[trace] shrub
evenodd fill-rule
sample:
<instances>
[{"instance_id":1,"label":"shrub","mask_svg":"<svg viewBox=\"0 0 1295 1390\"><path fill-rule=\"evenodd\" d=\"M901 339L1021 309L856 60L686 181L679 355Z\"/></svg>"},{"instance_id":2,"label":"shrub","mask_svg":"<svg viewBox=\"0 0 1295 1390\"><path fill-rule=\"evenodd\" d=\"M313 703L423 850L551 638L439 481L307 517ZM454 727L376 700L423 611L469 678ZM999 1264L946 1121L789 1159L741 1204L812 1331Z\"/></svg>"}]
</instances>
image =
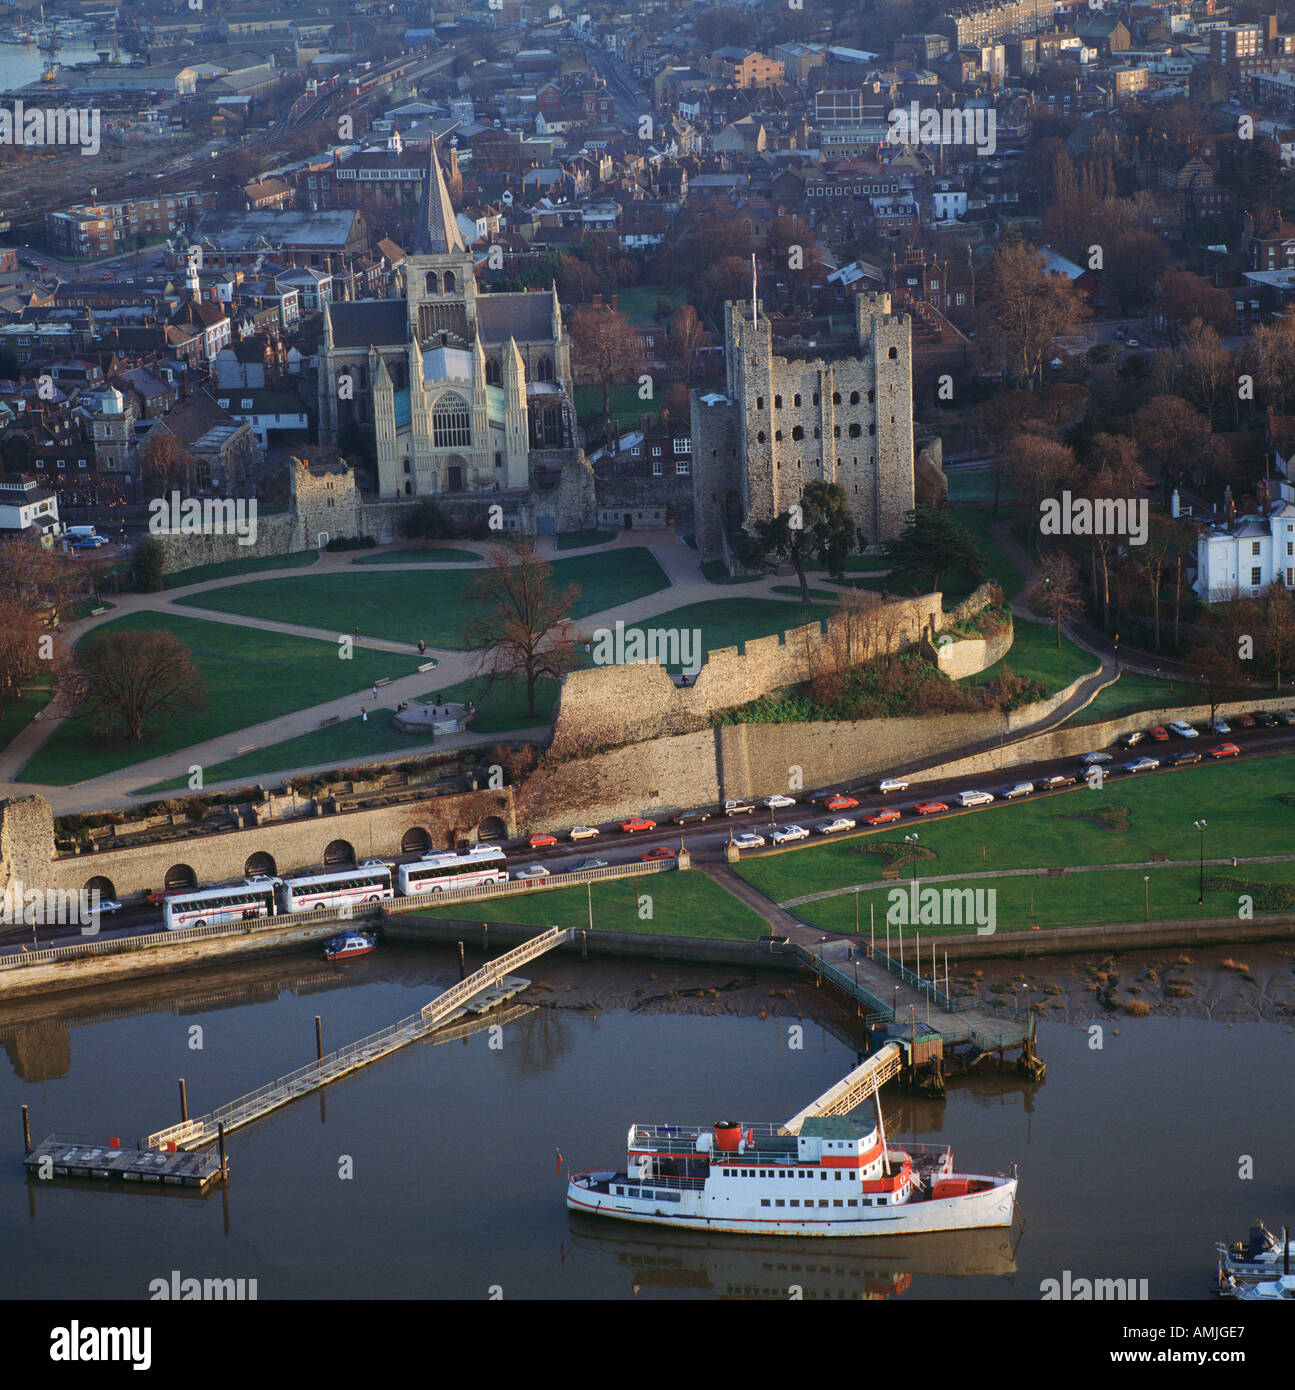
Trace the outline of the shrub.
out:
<instances>
[{"instance_id":1,"label":"shrub","mask_svg":"<svg viewBox=\"0 0 1295 1390\"><path fill-rule=\"evenodd\" d=\"M1135 1017L1144 1017L1150 1014L1151 1010L1150 1005L1143 1001L1134 999L1127 1002L1124 1007L1126 1014Z\"/></svg>"}]
</instances>

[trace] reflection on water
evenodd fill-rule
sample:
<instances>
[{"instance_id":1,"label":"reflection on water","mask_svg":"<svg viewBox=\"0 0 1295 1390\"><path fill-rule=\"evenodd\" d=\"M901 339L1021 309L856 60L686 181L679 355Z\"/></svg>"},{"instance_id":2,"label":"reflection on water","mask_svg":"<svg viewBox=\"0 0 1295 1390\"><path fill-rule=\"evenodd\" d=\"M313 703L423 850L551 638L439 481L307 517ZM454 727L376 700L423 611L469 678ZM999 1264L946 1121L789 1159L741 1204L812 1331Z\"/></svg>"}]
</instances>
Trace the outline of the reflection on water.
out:
<instances>
[{"instance_id":1,"label":"reflection on water","mask_svg":"<svg viewBox=\"0 0 1295 1390\"><path fill-rule=\"evenodd\" d=\"M806 1239L708 1235L685 1230L637 1227L579 1212L569 1213L571 1244L575 1250L591 1252L625 1270L625 1289L635 1296L663 1292L696 1291L727 1299L874 1300L908 1292L915 1275L932 1275L956 1279L972 1276L1001 1276L1017 1272L1013 1232L1001 1229L868 1240L845 1238Z\"/></svg>"}]
</instances>

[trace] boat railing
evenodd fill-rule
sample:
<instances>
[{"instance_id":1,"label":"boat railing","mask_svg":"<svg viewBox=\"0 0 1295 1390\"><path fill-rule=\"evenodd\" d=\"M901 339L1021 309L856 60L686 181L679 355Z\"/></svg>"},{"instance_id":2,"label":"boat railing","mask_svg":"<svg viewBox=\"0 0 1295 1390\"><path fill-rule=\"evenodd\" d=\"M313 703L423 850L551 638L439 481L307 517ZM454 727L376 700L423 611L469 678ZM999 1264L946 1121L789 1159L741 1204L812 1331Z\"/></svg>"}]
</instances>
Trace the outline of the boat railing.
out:
<instances>
[{"instance_id":1,"label":"boat railing","mask_svg":"<svg viewBox=\"0 0 1295 1390\"><path fill-rule=\"evenodd\" d=\"M705 1179L697 1178L685 1178L669 1176L649 1176L640 1178L630 1177L623 1180L629 1185L633 1185L668 1188L683 1190L700 1190L704 1188ZM616 1181L620 1183L622 1178L618 1175Z\"/></svg>"}]
</instances>

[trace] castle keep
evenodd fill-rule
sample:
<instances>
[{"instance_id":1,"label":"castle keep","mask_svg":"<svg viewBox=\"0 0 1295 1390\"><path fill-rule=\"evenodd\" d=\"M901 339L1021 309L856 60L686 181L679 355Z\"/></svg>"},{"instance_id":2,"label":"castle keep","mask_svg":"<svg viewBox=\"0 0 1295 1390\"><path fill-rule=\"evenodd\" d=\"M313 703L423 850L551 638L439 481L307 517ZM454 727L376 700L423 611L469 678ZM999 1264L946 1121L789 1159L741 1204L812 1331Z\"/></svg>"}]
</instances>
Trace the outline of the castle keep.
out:
<instances>
[{"instance_id":1,"label":"castle keep","mask_svg":"<svg viewBox=\"0 0 1295 1390\"><path fill-rule=\"evenodd\" d=\"M838 483L844 490L860 532L860 547L874 547L898 533L915 501L912 390L911 320L891 313L890 294L867 294L855 299L855 349L843 355L775 356L771 323L753 304L731 301L725 304L727 395L691 393L695 531L702 560L728 557L731 537L788 510L812 480Z\"/></svg>"}]
</instances>

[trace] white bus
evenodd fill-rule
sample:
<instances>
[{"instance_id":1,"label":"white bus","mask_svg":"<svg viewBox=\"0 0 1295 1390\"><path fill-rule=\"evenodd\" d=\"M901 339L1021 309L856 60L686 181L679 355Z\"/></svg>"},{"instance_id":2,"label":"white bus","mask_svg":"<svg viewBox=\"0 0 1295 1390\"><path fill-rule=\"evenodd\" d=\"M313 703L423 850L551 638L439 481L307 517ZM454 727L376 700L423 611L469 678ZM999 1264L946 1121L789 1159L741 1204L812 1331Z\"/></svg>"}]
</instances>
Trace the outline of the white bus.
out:
<instances>
[{"instance_id":1,"label":"white bus","mask_svg":"<svg viewBox=\"0 0 1295 1390\"><path fill-rule=\"evenodd\" d=\"M389 866L356 868L320 874L282 879L282 906L285 913L360 903L369 903L394 897Z\"/></svg>"},{"instance_id":2,"label":"white bus","mask_svg":"<svg viewBox=\"0 0 1295 1390\"><path fill-rule=\"evenodd\" d=\"M268 881L260 883L247 883L233 887L204 889L172 895L165 899L163 910L164 925L169 930L264 917L275 914L274 883Z\"/></svg>"},{"instance_id":3,"label":"white bus","mask_svg":"<svg viewBox=\"0 0 1295 1390\"><path fill-rule=\"evenodd\" d=\"M502 851L493 846L477 846L463 854L434 854L414 862L400 865L398 876L401 893L408 895L507 882L507 860Z\"/></svg>"}]
</instances>

